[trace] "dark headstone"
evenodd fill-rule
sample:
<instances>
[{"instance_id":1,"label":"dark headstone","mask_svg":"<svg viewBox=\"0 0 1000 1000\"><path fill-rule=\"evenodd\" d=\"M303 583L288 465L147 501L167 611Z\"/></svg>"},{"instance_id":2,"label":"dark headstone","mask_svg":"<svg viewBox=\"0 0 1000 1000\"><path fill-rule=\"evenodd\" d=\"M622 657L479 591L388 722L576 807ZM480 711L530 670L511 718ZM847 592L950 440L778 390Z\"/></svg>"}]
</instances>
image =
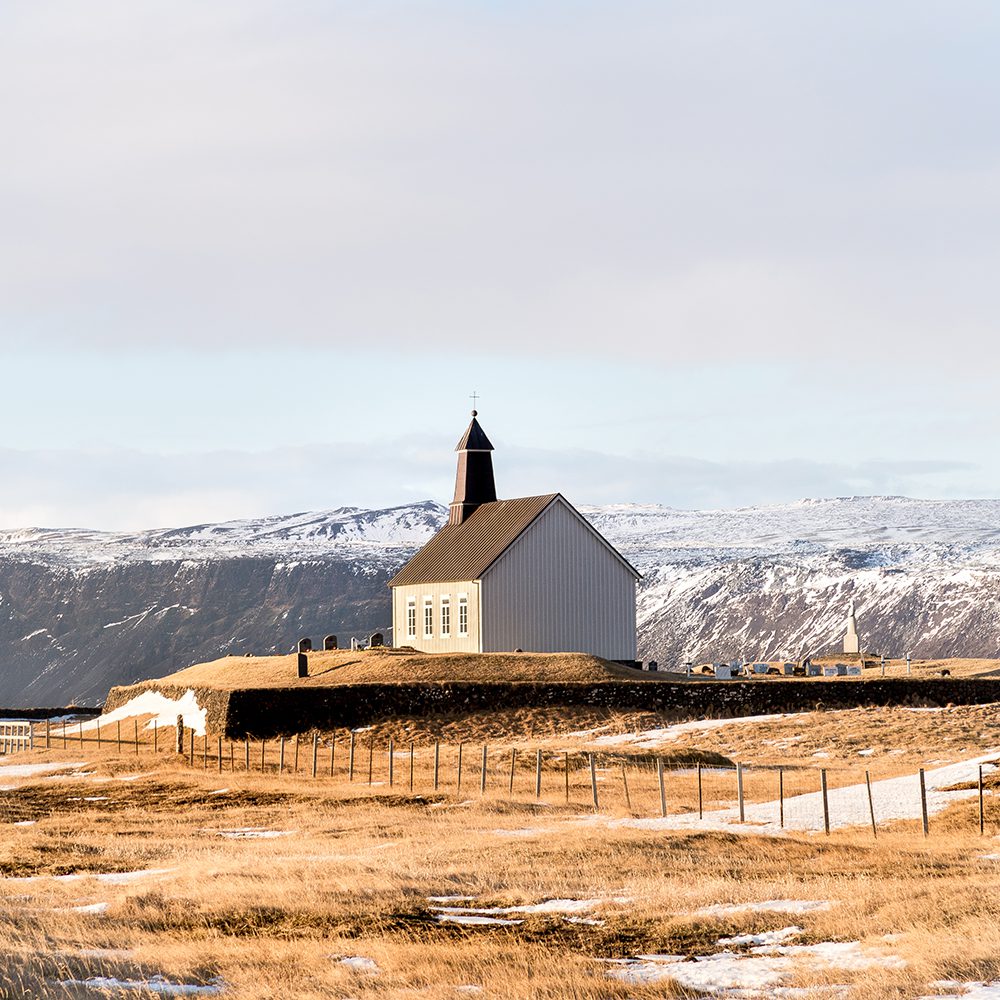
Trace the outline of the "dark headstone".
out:
<instances>
[{"instance_id":1,"label":"dark headstone","mask_svg":"<svg viewBox=\"0 0 1000 1000\"><path fill-rule=\"evenodd\" d=\"M298 643L297 650L300 653L307 653L312 651L312 642L310 638L306 637L300 639Z\"/></svg>"},{"instance_id":2,"label":"dark headstone","mask_svg":"<svg viewBox=\"0 0 1000 1000\"><path fill-rule=\"evenodd\" d=\"M308 677L308 655L304 652L299 652L297 655L298 678L303 678Z\"/></svg>"},{"instance_id":3,"label":"dark headstone","mask_svg":"<svg viewBox=\"0 0 1000 1000\"><path fill-rule=\"evenodd\" d=\"M324 637L323 644L324 642L324 650L338 650L338 641L336 635L331 634Z\"/></svg>"},{"instance_id":4,"label":"dark headstone","mask_svg":"<svg viewBox=\"0 0 1000 1000\"><path fill-rule=\"evenodd\" d=\"M384 638L382 633L378 632L372 634L369 641L369 647L372 648L382 647L384 644Z\"/></svg>"}]
</instances>

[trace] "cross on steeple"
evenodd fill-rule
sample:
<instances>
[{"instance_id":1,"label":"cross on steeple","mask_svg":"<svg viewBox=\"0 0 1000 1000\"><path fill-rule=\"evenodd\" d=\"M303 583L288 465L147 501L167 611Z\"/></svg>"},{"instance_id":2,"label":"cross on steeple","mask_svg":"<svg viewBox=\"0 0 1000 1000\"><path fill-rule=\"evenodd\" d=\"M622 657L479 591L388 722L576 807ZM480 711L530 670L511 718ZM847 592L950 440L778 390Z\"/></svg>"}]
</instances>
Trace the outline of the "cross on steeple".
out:
<instances>
[{"instance_id":1,"label":"cross on steeple","mask_svg":"<svg viewBox=\"0 0 1000 1000\"><path fill-rule=\"evenodd\" d=\"M473 400L473 415L476 415L477 402L480 397L478 393L474 391L469 398Z\"/></svg>"}]
</instances>

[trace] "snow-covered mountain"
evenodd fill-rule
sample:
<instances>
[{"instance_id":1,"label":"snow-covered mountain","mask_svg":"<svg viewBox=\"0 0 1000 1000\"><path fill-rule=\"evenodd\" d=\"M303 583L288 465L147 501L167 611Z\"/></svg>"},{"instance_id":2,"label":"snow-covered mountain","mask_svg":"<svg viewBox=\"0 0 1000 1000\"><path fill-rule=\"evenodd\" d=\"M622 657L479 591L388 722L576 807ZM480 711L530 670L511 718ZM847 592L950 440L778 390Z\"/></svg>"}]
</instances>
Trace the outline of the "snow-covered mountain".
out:
<instances>
[{"instance_id":1,"label":"snow-covered mountain","mask_svg":"<svg viewBox=\"0 0 1000 1000\"><path fill-rule=\"evenodd\" d=\"M156 675L227 652L287 651L299 636L335 632L344 640L388 628L390 613L386 582L393 571L433 534L446 518L445 506L430 501L381 510L351 508L129 534L72 529L34 529L0 532L0 705L100 701L109 685ZM582 511L644 573L639 592L640 657L663 662L741 657L794 657L834 645L842 631L848 599L855 598L865 648L895 654L996 656L1000 650L1000 501L924 501L898 497L853 497L723 511L689 511L646 505L587 507Z\"/></svg>"}]
</instances>

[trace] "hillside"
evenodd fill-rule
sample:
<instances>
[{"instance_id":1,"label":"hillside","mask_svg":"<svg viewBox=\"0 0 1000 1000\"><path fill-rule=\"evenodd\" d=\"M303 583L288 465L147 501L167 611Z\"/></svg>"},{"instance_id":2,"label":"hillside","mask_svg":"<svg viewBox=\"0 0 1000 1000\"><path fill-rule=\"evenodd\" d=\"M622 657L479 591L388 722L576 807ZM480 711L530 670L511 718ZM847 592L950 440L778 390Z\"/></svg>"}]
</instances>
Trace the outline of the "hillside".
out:
<instances>
[{"instance_id":1,"label":"hillside","mask_svg":"<svg viewBox=\"0 0 1000 1000\"><path fill-rule=\"evenodd\" d=\"M98 703L110 686L171 673L189 664L247 652L263 655L288 652L299 637L337 633L342 642L378 630L389 635L388 577L443 521L447 509L431 501L381 510L354 508L128 534L71 529L31 529L0 533L0 705ZM683 511L658 506L626 505L582 509L644 574L639 591L640 658L669 663L740 658L785 659L832 647L841 633L847 600L855 597L866 649L927 659L955 656L994 658L1000 649L1000 501L918 501L895 496L808 500L780 506L723 511Z\"/></svg>"}]
</instances>

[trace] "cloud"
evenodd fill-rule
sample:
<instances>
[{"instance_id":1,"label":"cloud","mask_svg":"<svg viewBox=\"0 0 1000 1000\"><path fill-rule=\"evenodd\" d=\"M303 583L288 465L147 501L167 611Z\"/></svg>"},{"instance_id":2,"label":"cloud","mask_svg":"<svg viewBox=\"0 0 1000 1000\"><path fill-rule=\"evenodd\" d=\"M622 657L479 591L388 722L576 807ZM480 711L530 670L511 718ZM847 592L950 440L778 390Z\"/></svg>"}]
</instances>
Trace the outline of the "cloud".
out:
<instances>
[{"instance_id":1,"label":"cloud","mask_svg":"<svg viewBox=\"0 0 1000 1000\"><path fill-rule=\"evenodd\" d=\"M521 352L528 358L615 354L674 364L708 360L845 358L959 366L996 360L998 180L995 41L1000 11L988 5L759 3L481 4L285 4L278 0L33 2L13 0L0 11L0 121L6 148L0 167L0 344L86 344L113 353L156 345L234 349L286 343L380 349L420 356L446 350Z\"/></svg>"},{"instance_id":2,"label":"cloud","mask_svg":"<svg viewBox=\"0 0 1000 1000\"><path fill-rule=\"evenodd\" d=\"M0 528L87 526L126 530L185 525L344 506L383 507L430 498L448 503L454 484L454 455L435 440L411 438L380 444L321 446L248 451L159 454L139 451L0 451ZM513 448L498 454L496 465L500 496L534 495L557 490L577 504L641 502L691 508L714 508L789 501L802 497L880 493L922 495L932 486L938 495L961 495L963 477L976 469L965 463L931 461L829 465L805 461L721 463L681 458L624 457L592 452ZM942 477L958 490L940 490Z\"/></svg>"}]
</instances>

